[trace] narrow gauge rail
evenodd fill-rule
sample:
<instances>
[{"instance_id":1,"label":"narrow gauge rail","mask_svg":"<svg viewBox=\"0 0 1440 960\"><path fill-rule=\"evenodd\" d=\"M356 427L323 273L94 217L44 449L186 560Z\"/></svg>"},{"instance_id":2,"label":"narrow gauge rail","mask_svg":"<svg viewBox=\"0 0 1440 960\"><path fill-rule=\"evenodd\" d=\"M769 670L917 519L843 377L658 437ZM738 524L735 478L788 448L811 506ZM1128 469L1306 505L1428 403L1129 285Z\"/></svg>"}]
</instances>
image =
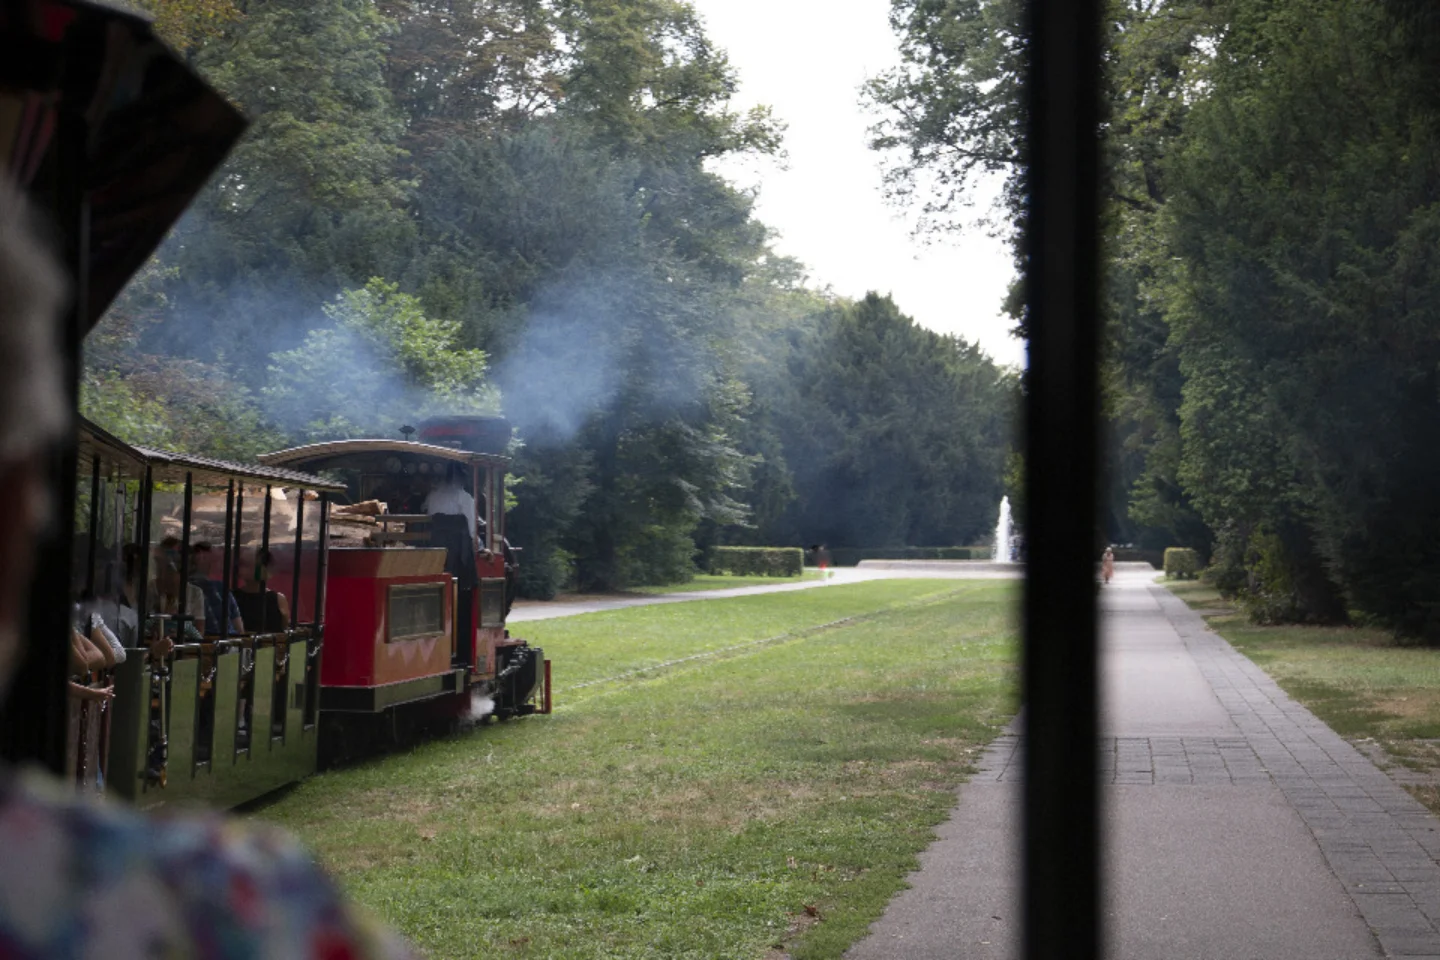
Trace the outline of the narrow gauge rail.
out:
<instances>
[{"instance_id":1,"label":"narrow gauge rail","mask_svg":"<svg viewBox=\"0 0 1440 960\"><path fill-rule=\"evenodd\" d=\"M515 564L503 536L504 456L459 447L508 426L486 419L450 445L364 439L268 454L265 464L242 464L130 446L91 423L81 421L72 584L75 633L103 642L108 629L125 652L123 663L92 677L92 684L113 686L113 701L71 700L68 771L83 790L112 792L144 806L178 803L222 807L244 803L343 758L358 756L407 733L447 726L483 697L501 718L549 709L549 670L542 653L504 630ZM476 539L453 517L391 511L416 504L440 477L463 482L485 522ZM371 501L368 514L353 507L357 499ZM332 471L333 480L302 469Z\"/></svg>"}]
</instances>

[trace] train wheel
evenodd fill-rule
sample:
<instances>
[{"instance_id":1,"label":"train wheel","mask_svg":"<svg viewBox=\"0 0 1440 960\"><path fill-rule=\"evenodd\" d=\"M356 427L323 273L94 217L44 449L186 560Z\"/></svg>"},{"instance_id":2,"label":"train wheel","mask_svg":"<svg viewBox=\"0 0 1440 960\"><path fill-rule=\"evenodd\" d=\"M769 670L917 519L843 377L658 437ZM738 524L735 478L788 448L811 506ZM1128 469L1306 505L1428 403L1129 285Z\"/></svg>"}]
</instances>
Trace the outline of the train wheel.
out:
<instances>
[{"instance_id":1,"label":"train wheel","mask_svg":"<svg viewBox=\"0 0 1440 960\"><path fill-rule=\"evenodd\" d=\"M323 723L318 749L317 768L322 771L337 766L347 758L347 738L344 724L337 720L331 719Z\"/></svg>"}]
</instances>

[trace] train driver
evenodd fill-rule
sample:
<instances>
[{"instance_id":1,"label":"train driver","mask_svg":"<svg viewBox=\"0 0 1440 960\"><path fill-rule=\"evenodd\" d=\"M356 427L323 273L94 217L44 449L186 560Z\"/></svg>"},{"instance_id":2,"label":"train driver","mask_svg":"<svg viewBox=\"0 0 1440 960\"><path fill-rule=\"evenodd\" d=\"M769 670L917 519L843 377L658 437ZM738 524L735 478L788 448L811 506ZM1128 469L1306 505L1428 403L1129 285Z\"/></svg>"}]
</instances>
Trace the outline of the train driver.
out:
<instances>
[{"instance_id":1,"label":"train driver","mask_svg":"<svg viewBox=\"0 0 1440 960\"><path fill-rule=\"evenodd\" d=\"M446 514L466 517L468 531L479 550L478 524L475 498L465 489L463 481L463 470L459 464L449 463L442 478L427 496L424 505L424 512L429 515Z\"/></svg>"}]
</instances>

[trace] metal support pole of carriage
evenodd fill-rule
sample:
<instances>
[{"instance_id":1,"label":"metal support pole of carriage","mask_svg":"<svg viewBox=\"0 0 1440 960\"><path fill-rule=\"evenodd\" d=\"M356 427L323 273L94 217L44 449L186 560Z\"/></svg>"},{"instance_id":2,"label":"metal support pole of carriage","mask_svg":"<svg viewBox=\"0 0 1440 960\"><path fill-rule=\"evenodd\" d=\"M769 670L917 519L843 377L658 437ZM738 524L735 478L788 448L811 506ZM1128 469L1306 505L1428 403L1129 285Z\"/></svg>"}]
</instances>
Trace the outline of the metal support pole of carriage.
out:
<instances>
[{"instance_id":1,"label":"metal support pole of carriage","mask_svg":"<svg viewBox=\"0 0 1440 960\"><path fill-rule=\"evenodd\" d=\"M235 525L236 513L236 483L232 477L227 486L226 505L223 546L221 582L223 586L222 594L219 639L222 644L228 640L230 632L229 599L234 593L232 556L231 543Z\"/></svg>"},{"instance_id":2,"label":"metal support pole of carriage","mask_svg":"<svg viewBox=\"0 0 1440 960\"><path fill-rule=\"evenodd\" d=\"M137 584L135 601L140 634L137 638L137 646L145 646L143 632L149 607L148 587L150 567L151 538L150 533L153 484L152 467L147 463L140 488L137 492L136 531L135 542L137 546Z\"/></svg>"},{"instance_id":3,"label":"metal support pole of carriage","mask_svg":"<svg viewBox=\"0 0 1440 960\"><path fill-rule=\"evenodd\" d=\"M84 596L92 600L95 595L95 571L97 560L97 524L100 496L101 460L99 455L92 456L91 471L90 498L88 521Z\"/></svg>"},{"instance_id":4,"label":"metal support pole of carriage","mask_svg":"<svg viewBox=\"0 0 1440 960\"><path fill-rule=\"evenodd\" d=\"M239 587L240 565L241 554L240 547L242 538L244 500L244 485L242 481L237 487L235 497L235 521L233 535L227 535L226 550L230 560L229 567L229 573L226 578L227 587L233 592L237 591ZM247 624L247 629L254 628Z\"/></svg>"},{"instance_id":5,"label":"metal support pole of carriage","mask_svg":"<svg viewBox=\"0 0 1440 960\"><path fill-rule=\"evenodd\" d=\"M1025 379L1027 562L1024 604L1024 723L1023 956L1028 960L1095 960L1102 955L1100 798L1095 757L1099 715L1096 603L1093 568L1098 510L1099 328L1098 299L1100 10L1098 0L1030 0L1030 67L1026 90L1029 197L1023 244L1029 353Z\"/></svg>"},{"instance_id":6,"label":"metal support pole of carriage","mask_svg":"<svg viewBox=\"0 0 1440 960\"><path fill-rule=\"evenodd\" d=\"M193 496L193 474L188 471L185 475L182 514L182 527L180 541L180 559L178 596L176 601L177 643L184 641L184 626L189 620L188 599L188 589L190 574L190 536L192 524Z\"/></svg>"},{"instance_id":7,"label":"metal support pole of carriage","mask_svg":"<svg viewBox=\"0 0 1440 960\"><path fill-rule=\"evenodd\" d=\"M263 577L257 577L262 595L267 588L269 575L268 564L258 562L259 558L268 554L270 541L273 487L267 484L265 488L262 521L261 551L257 558L257 568L265 573ZM265 624L267 630L269 625Z\"/></svg>"},{"instance_id":8,"label":"metal support pole of carriage","mask_svg":"<svg viewBox=\"0 0 1440 960\"><path fill-rule=\"evenodd\" d=\"M324 644L325 616L325 591L328 574L329 494L322 491L319 496L318 549L316 561L316 577L312 628L306 654L303 716L305 729L313 728L318 722L320 667Z\"/></svg>"},{"instance_id":9,"label":"metal support pole of carriage","mask_svg":"<svg viewBox=\"0 0 1440 960\"><path fill-rule=\"evenodd\" d=\"M301 570L303 562L304 530L304 490L296 490L297 499L295 517L296 524L291 596L294 601L291 605L291 617L289 626L291 630L297 629L299 625L300 609Z\"/></svg>"}]
</instances>

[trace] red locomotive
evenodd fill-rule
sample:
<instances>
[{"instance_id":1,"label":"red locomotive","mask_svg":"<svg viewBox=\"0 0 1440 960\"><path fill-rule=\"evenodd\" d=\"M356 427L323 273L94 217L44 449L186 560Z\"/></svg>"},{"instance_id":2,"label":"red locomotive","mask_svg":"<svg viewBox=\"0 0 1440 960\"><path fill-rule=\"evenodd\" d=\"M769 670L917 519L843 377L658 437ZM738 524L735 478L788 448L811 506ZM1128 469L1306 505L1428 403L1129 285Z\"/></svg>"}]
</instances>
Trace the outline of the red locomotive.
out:
<instances>
[{"instance_id":1,"label":"red locomotive","mask_svg":"<svg viewBox=\"0 0 1440 960\"><path fill-rule=\"evenodd\" d=\"M365 717L383 718L391 736L399 725L451 717L470 710L503 718L549 709L549 675L542 651L510 636L504 624L514 597L516 560L504 534L508 423L501 418L458 417L421 422L417 440L348 440L306 446L260 456L265 465L329 474L344 482L350 503L331 509L326 615L326 651L321 670L320 711L339 754L354 748L353 737L366 735Z\"/></svg>"}]
</instances>

